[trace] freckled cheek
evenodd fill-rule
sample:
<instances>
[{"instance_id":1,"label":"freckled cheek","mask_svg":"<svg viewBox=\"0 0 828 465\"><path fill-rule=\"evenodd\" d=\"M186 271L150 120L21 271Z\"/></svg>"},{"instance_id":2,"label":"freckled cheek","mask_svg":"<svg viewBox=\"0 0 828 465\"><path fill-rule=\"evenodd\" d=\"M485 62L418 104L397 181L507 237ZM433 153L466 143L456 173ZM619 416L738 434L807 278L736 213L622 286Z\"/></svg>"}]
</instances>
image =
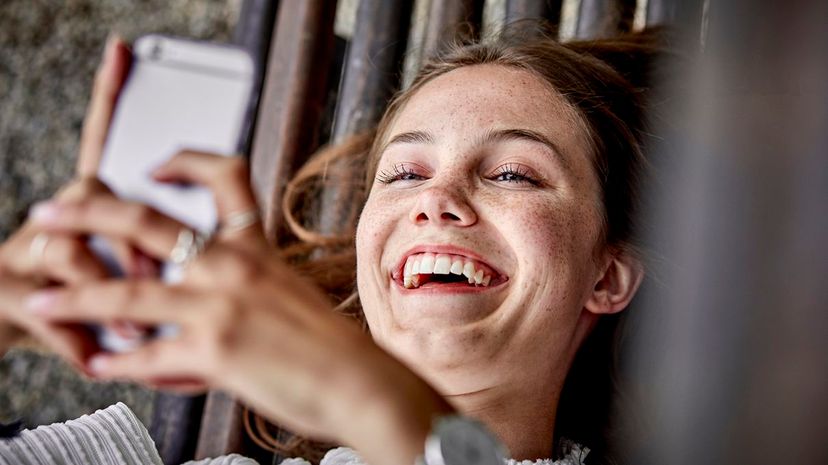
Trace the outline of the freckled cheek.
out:
<instances>
[{"instance_id":1,"label":"freckled cheek","mask_svg":"<svg viewBox=\"0 0 828 465\"><path fill-rule=\"evenodd\" d=\"M518 257L534 285L548 286L553 277L555 282L567 281L571 278L575 268L581 269L581 261L588 259L594 237L582 213L568 205L557 205L547 199L539 199L524 202L521 207L510 209L513 213L509 219L504 219L504 225L514 225L508 235Z\"/></svg>"},{"instance_id":2,"label":"freckled cheek","mask_svg":"<svg viewBox=\"0 0 828 465\"><path fill-rule=\"evenodd\" d=\"M405 223L406 213L400 202L389 199L387 195L377 197L372 194L362 211L356 233L356 241L358 258L361 263L370 262L372 266L382 258L383 251L389 246L388 241L390 236Z\"/></svg>"}]
</instances>

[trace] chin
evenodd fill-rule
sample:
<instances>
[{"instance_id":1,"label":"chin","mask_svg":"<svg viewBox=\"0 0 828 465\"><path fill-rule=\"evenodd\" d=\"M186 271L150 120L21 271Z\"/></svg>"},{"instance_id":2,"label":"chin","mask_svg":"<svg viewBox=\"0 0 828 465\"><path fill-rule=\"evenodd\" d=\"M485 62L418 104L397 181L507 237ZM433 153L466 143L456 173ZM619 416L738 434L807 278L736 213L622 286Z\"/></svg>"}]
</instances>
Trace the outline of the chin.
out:
<instances>
[{"instance_id":1,"label":"chin","mask_svg":"<svg viewBox=\"0 0 828 465\"><path fill-rule=\"evenodd\" d=\"M376 340L382 347L403 361L419 374L431 382L437 382L438 378L448 376L460 378L485 369L494 360L505 341L502 332L492 326L494 319L485 318L496 310L483 309L484 305L466 306L460 310L456 306L450 311L451 315L431 309L427 317L418 308L396 308L394 313L411 316L399 319L395 317L393 327L381 331L382 337Z\"/></svg>"}]
</instances>

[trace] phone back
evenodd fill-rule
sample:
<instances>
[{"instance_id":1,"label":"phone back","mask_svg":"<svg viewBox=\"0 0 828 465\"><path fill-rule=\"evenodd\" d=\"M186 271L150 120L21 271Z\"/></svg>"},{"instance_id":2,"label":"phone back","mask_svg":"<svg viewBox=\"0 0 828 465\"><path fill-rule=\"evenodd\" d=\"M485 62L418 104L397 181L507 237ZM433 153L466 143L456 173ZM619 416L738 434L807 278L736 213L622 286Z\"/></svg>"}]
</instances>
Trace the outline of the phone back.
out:
<instances>
[{"instance_id":1,"label":"phone back","mask_svg":"<svg viewBox=\"0 0 828 465\"><path fill-rule=\"evenodd\" d=\"M134 59L130 73L118 101L98 176L120 197L145 203L203 232L209 232L216 224L216 214L212 196L206 189L163 184L153 181L150 173L183 148L230 156L236 154L253 80L253 65L249 55L240 49L219 45L152 35L140 38L134 45Z\"/></svg>"}]
</instances>

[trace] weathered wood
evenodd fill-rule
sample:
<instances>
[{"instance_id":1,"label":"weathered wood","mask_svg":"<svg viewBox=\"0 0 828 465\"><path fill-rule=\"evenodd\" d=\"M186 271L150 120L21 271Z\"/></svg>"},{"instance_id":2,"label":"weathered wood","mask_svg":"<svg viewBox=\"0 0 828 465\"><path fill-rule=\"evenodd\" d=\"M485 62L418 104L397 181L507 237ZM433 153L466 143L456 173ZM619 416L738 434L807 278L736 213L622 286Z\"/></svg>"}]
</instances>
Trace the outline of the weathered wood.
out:
<instances>
[{"instance_id":1,"label":"weathered wood","mask_svg":"<svg viewBox=\"0 0 828 465\"><path fill-rule=\"evenodd\" d=\"M636 4L634 0L581 0L578 12L575 35L575 39L591 39L612 37L622 32L626 32L631 30Z\"/></svg>"},{"instance_id":2,"label":"weathered wood","mask_svg":"<svg viewBox=\"0 0 828 465\"><path fill-rule=\"evenodd\" d=\"M421 60L438 52L446 45L456 40L467 40L478 36L480 31L484 1L480 0L431 0L429 7L426 28L422 44Z\"/></svg>"},{"instance_id":3,"label":"weathered wood","mask_svg":"<svg viewBox=\"0 0 828 465\"><path fill-rule=\"evenodd\" d=\"M192 396L180 395L164 392L158 392L155 397L153 409L153 416L149 429L150 435L155 443L163 462L177 464L192 459L196 446L196 441L205 400L203 396Z\"/></svg>"},{"instance_id":4,"label":"weathered wood","mask_svg":"<svg viewBox=\"0 0 828 465\"><path fill-rule=\"evenodd\" d=\"M208 394L204 408L204 413L199 433L198 444L195 455L196 460L233 453L240 453L244 451L243 444L244 430L242 420L243 409L233 397L221 391L212 391ZM164 463L181 463L179 462L168 462Z\"/></svg>"},{"instance_id":5,"label":"weathered wood","mask_svg":"<svg viewBox=\"0 0 828 465\"><path fill-rule=\"evenodd\" d=\"M316 146L315 138L325 98L331 52L333 48L333 24L336 4L335 0L282 1L278 12L275 35L270 49L267 71L255 131L251 162L253 184L262 209L264 226L270 240L276 242L278 228L282 224L281 195L286 181L296 168L301 165Z\"/></svg>"},{"instance_id":6,"label":"weathered wood","mask_svg":"<svg viewBox=\"0 0 828 465\"><path fill-rule=\"evenodd\" d=\"M346 56L345 68L339 96L332 139L334 143L340 142L349 136L372 127L378 123L390 98L399 87L402 75L402 67L413 6L413 1L388 2L384 0L362 0L358 7L355 29ZM343 199L352 198L352 186L343 185L330 185L322 194L318 229L327 235L336 232L352 212L341 207ZM334 166L330 168L334 172L347 168Z\"/></svg>"},{"instance_id":7,"label":"weathered wood","mask_svg":"<svg viewBox=\"0 0 828 465\"><path fill-rule=\"evenodd\" d=\"M355 29L348 48L343 80L340 87L339 102L337 106L333 134L334 142L341 140L345 137L375 125L381 116L389 99L398 88L400 83L403 56L405 52L413 4L412 0L403 0L392 2L381 0L362 0L358 7Z\"/></svg>"},{"instance_id":8,"label":"weathered wood","mask_svg":"<svg viewBox=\"0 0 828 465\"><path fill-rule=\"evenodd\" d=\"M279 0L244 0L239 14L239 18L234 30L233 43L242 47L250 54L254 63L254 82L252 96L245 115L245 122L238 146L238 153L249 154L252 143L257 111L261 95L262 83L264 77L274 24L279 4Z\"/></svg>"},{"instance_id":9,"label":"weathered wood","mask_svg":"<svg viewBox=\"0 0 828 465\"><path fill-rule=\"evenodd\" d=\"M509 24L517 21L531 19L542 19L547 21L552 25L557 25L560 20L562 5L562 0L506 0L505 5L506 9L505 18L505 22Z\"/></svg>"}]
</instances>

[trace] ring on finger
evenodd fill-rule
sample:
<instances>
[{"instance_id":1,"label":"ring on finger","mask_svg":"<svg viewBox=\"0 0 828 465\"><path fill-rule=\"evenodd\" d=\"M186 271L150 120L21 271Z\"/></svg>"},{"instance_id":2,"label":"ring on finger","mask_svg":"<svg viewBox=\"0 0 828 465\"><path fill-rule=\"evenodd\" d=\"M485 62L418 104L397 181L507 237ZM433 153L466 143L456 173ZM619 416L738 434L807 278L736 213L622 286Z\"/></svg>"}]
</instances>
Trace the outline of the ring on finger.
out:
<instances>
[{"instance_id":1,"label":"ring on finger","mask_svg":"<svg viewBox=\"0 0 828 465\"><path fill-rule=\"evenodd\" d=\"M32 240L29 247L29 255L31 260L35 265L39 265L42 263L46 248L51 238L46 232L40 232L35 235Z\"/></svg>"},{"instance_id":2,"label":"ring on finger","mask_svg":"<svg viewBox=\"0 0 828 465\"><path fill-rule=\"evenodd\" d=\"M185 227L180 230L175 244L169 255L169 261L176 265L183 267L187 265L197 258L205 249L210 239L210 236L196 231L190 228Z\"/></svg>"},{"instance_id":3,"label":"ring on finger","mask_svg":"<svg viewBox=\"0 0 828 465\"><path fill-rule=\"evenodd\" d=\"M251 208L251 209L230 214L218 224L217 232L224 234L232 234L246 229L260 222L260 215L257 208Z\"/></svg>"}]
</instances>

